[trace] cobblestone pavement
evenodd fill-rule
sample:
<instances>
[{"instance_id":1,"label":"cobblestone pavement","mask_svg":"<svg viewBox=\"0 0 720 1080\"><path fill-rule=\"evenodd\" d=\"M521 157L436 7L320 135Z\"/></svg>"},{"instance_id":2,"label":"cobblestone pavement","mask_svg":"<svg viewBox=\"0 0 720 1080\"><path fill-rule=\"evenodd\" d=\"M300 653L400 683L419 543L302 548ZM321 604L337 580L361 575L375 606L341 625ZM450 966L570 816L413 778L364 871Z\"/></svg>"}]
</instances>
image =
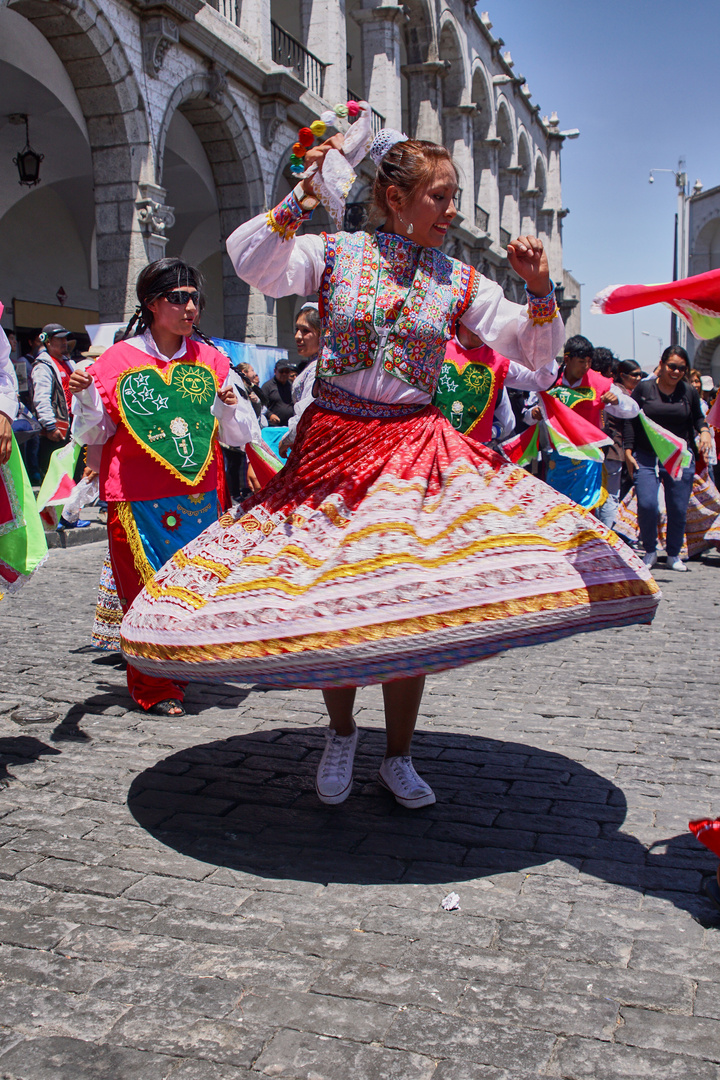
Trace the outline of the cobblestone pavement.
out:
<instances>
[{"instance_id":1,"label":"cobblestone pavement","mask_svg":"<svg viewBox=\"0 0 720 1080\"><path fill-rule=\"evenodd\" d=\"M657 570L666 597L654 627L609 631L513 653L428 680L414 756L439 795L436 807L404 811L374 781L383 746L379 689L362 691L358 716L362 731L353 795L341 808L320 807L312 788L323 737L321 694L250 686L190 686L188 717L152 720L132 709L117 659L86 650L103 545L52 551L46 568L0 613L0 751L5 785L0 792L0 1077L16 1080L244 1080L260 1076L314 1080L530 1080L540 1077L609 1080L720 1080L720 920L699 889L717 861L686 832L688 819L720 812L716 791L720 743L717 732L720 557L708 556L684 576ZM48 707L58 715L54 723L17 723ZM440 900L452 889L460 896L460 911L444 912Z\"/></svg>"}]
</instances>

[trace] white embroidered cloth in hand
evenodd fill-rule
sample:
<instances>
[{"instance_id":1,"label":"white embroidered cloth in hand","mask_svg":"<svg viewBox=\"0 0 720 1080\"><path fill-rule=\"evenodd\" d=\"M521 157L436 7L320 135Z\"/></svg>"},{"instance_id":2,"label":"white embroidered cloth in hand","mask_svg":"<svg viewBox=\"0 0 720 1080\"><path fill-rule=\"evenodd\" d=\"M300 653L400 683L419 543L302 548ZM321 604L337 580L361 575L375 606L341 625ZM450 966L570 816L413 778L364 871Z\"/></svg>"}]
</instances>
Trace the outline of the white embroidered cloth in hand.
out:
<instances>
[{"instance_id":1,"label":"white embroidered cloth in hand","mask_svg":"<svg viewBox=\"0 0 720 1080\"><path fill-rule=\"evenodd\" d=\"M337 229L341 229L343 224L345 205L349 193L356 179L354 168L367 154L372 142L371 111L368 102L359 102L360 112L358 119L350 127L344 139L343 152L331 148L324 159L321 173L314 164L302 176L312 178L312 185L314 193L329 213Z\"/></svg>"}]
</instances>

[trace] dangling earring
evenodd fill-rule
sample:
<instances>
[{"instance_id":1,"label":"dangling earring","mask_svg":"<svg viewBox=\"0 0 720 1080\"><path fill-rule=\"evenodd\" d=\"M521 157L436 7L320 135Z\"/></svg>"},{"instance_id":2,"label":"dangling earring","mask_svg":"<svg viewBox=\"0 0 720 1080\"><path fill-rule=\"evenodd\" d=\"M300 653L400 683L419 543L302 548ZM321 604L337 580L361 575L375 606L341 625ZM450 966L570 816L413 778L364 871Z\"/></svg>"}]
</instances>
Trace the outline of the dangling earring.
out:
<instances>
[{"instance_id":1,"label":"dangling earring","mask_svg":"<svg viewBox=\"0 0 720 1080\"><path fill-rule=\"evenodd\" d=\"M407 227L407 234L411 236L414 230L414 226L412 222L411 221Z\"/></svg>"}]
</instances>

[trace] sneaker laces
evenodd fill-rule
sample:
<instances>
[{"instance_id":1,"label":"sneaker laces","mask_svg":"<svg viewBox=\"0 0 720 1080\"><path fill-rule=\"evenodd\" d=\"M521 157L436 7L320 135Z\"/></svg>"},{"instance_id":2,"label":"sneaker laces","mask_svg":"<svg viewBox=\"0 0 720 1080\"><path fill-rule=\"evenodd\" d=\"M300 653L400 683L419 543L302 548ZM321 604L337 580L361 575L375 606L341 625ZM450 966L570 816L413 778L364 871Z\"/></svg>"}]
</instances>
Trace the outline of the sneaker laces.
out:
<instances>
[{"instance_id":1,"label":"sneaker laces","mask_svg":"<svg viewBox=\"0 0 720 1080\"><path fill-rule=\"evenodd\" d=\"M410 794L414 791L424 791L426 786L413 767L411 755L395 757L391 762L390 767L394 775L399 782L403 790L403 794Z\"/></svg>"},{"instance_id":2,"label":"sneaker laces","mask_svg":"<svg viewBox=\"0 0 720 1080\"><path fill-rule=\"evenodd\" d=\"M330 774L342 772L347 764L350 754L353 736L342 737L333 732L327 739L321 776L326 779Z\"/></svg>"}]
</instances>

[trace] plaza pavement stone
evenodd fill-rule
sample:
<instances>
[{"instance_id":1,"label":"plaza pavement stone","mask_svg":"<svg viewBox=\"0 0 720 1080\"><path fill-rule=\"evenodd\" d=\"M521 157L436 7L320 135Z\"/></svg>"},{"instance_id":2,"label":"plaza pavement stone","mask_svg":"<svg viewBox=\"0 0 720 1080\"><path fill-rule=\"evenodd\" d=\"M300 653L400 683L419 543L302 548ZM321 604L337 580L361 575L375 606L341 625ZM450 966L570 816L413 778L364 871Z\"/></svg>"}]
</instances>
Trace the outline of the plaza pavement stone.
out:
<instances>
[{"instance_id":1,"label":"plaza pavement stone","mask_svg":"<svg viewBox=\"0 0 720 1080\"><path fill-rule=\"evenodd\" d=\"M314 794L314 773L324 743L321 693L279 690L264 684L260 667L254 684L189 685L185 718L150 718L132 707L120 657L87 649L104 544L54 549L41 573L0 608L0 1072L1 1080L346 1080L651 1080L720 1080L720 918L700 888L718 864L686 831L689 818L719 815L717 727L720 557L708 553L683 576L655 568L665 596L654 626L601 632L510 654L429 678L414 748L416 763L438 794L438 804L413 813L397 806L375 780L384 745L380 689L359 692L357 718L361 731L352 796L341 807L322 807ZM460 911L444 912L439 903L451 889L460 895Z\"/></svg>"}]
</instances>

